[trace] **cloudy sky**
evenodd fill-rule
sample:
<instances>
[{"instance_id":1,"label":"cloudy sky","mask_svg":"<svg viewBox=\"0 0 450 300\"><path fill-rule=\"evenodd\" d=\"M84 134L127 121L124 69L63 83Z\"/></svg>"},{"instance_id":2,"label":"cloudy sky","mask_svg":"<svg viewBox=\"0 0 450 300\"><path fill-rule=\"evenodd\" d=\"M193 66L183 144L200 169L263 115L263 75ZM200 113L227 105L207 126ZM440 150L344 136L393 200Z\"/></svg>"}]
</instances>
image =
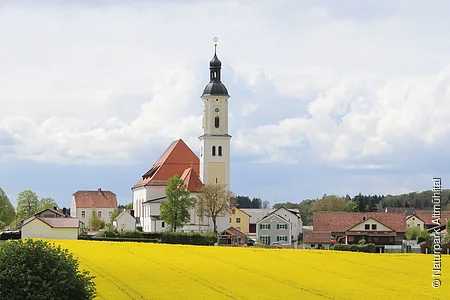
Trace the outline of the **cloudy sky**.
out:
<instances>
[{"instance_id":1,"label":"cloudy sky","mask_svg":"<svg viewBox=\"0 0 450 300\"><path fill-rule=\"evenodd\" d=\"M52 197L62 206L69 206L72 193L80 189L107 189L116 192L120 203L131 203L131 188L173 140L181 138L198 154L200 146L202 101L199 96L209 79L208 64L213 54L213 36L219 37L218 55L223 64L222 78L230 93L230 132L232 136L231 187L238 194L276 202L298 202L303 199L320 197L324 194L392 194L430 189L433 176L443 177L443 186L448 188L450 155L450 3L446 1L318 1L86 1L0 1L0 184L14 204L19 191L31 189L41 197Z\"/></svg>"}]
</instances>

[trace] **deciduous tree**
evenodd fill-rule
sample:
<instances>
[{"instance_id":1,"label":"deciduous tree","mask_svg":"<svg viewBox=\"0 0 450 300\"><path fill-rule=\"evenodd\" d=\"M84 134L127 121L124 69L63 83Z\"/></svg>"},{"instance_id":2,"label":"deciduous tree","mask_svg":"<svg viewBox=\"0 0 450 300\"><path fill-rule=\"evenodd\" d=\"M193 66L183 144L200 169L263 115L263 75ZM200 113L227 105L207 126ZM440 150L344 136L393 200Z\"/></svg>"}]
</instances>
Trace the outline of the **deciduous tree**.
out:
<instances>
[{"instance_id":1,"label":"deciduous tree","mask_svg":"<svg viewBox=\"0 0 450 300\"><path fill-rule=\"evenodd\" d=\"M97 231L105 226L105 222L98 216L97 210L95 207L92 209L92 213L91 216L88 221L89 228L94 231Z\"/></svg>"},{"instance_id":2,"label":"deciduous tree","mask_svg":"<svg viewBox=\"0 0 450 300\"><path fill-rule=\"evenodd\" d=\"M26 218L38 212L39 208L39 201L38 197L33 191L29 190L25 190L20 193L19 194L17 200L17 216L19 220L25 219Z\"/></svg>"},{"instance_id":3,"label":"deciduous tree","mask_svg":"<svg viewBox=\"0 0 450 300\"><path fill-rule=\"evenodd\" d=\"M39 202L39 204L38 211L39 211L43 210L47 208L51 208L58 207L58 206L55 200L49 197L47 198L41 198Z\"/></svg>"},{"instance_id":4,"label":"deciduous tree","mask_svg":"<svg viewBox=\"0 0 450 300\"><path fill-rule=\"evenodd\" d=\"M230 207L230 201L234 198L234 194L230 191L226 189L226 184L208 184L203 187L197 197L198 205L198 216L204 216L211 217L214 227L214 233L218 234L217 233L217 217L223 215L229 211Z\"/></svg>"},{"instance_id":5,"label":"deciduous tree","mask_svg":"<svg viewBox=\"0 0 450 300\"><path fill-rule=\"evenodd\" d=\"M326 196L325 196L320 200L314 202L312 206L312 210L316 212L317 211L346 211L348 208L348 204L345 198L334 195L328 195Z\"/></svg>"},{"instance_id":6,"label":"deciduous tree","mask_svg":"<svg viewBox=\"0 0 450 300\"><path fill-rule=\"evenodd\" d=\"M0 188L0 229L5 226L10 224L15 218L15 211L13 206L7 196L5 192Z\"/></svg>"},{"instance_id":7,"label":"deciduous tree","mask_svg":"<svg viewBox=\"0 0 450 300\"><path fill-rule=\"evenodd\" d=\"M166 190L167 201L161 202L160 209L160 216L166 224L170 226L171 230L174 232L184 224L189 221L190 215L189 210L194 207L195 203L195 199L191 197L189 192L183 180L177 175L176 175L168 180L168 186Z\"/></svg>"}]
</instances>

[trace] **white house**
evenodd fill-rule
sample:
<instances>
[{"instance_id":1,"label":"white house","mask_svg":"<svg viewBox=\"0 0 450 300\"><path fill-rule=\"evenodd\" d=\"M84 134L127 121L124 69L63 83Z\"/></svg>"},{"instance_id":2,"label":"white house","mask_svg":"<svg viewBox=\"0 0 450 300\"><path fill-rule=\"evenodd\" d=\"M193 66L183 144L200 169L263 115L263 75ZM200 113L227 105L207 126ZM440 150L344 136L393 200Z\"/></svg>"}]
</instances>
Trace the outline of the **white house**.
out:
<instances>
[{"instance_id":1,"label":"white house","mask_svg":"<svg viewBox=\"0 0 450 300\"><path fill-rule=\"evenodd\" d=\"M126 230L134 231L136 228L136 220L134 216L130 214L127 210L124 210L114 219L113 224L117 231L121 231Z\"/></svg>"},{"instance_id":2,"label":"white house","mask_svg":"<svg viewBox=\"0 0 450 300\"><path fill-rule=\"evenodd\" d=\"M45 218L33 216L25 220L22 226L21 231L21 238L38 238L61 239L67 239L76 240L78 237L79 222L80 223L79 219L75 218L57 218L55 217Z\"/></svg>"},{"instance_id":3,"label":"white house","mask_svg":"<svg viewBox=\"0 0 450 300\"><path fill-rule=\"evenodd\" d=\"M294 244L298 242L298 238L299 234L303 232L303 225L301 217L299 212L298 209L286 209L285 207L281 207L277 209L273 212L273 213L278 215L287 220L291 223L292 228L291 232L292 236L292 241Z\"/></svg>"},{"instance_id":4,"label":"white house","mask_svg":"<svg viewBox=\"0 0 450 300\"><path fill-rule=\"evenodd\" d=\"M155 163L141 178L137 184L132 187L133 201L133 208L139 224L145 232L161 231L167 228L166 224L160 217L160 203L166 201L165 192L169 178L178 175L184 180L192 197L196 197L200 189L204 184L217 183L224 183L229 190L230 186L230 143L231 137L228 133L228 101L229 97L227 89L221 81L221 63L216 54L210 62L210 81L205 88L202 95L203 111L202 134L199 138L200 142L200 159L181 139L171 143ZM213 231L213 224L210 217L198 217L195 208L191 210L191 217L189 223L179 230L187 231L208 232ZM229 228L229 214L225 214L217 219L217 228L219 232Z\"/></svg>"},{"instance_id":5,"label":"white house","mask_svg":"<svg viewBox=\"0 0 450 300\"><path fill-rule=\"evenodd\" d=\"M86 225L89 225L89 220L92 215L93 209L95 209L99 218L103 219L104 223L109 223L112 214L114 210L118 208L116 195L110 191L102 191L100 187L97 191L80 190L73 194L70 211L71 217L77 218Z\"/></svg>"}]
</instances>

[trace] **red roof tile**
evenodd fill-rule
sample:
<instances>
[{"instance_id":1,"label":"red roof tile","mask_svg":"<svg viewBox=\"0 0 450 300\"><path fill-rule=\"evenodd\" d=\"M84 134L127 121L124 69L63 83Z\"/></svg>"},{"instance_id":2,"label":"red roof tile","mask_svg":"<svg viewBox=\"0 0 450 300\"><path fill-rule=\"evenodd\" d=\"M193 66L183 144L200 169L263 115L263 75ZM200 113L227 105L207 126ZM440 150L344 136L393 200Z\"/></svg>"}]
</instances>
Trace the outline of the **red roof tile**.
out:
<instances>
[{"instance_id":1,"label":"red roof tile","mask_svg":"<svg viewBox=\"0 0 450 300\"><path fill-rule=\"evenodd\" d=\"M116 195L110 191L102 191L100 188L96 191L92 191L80 190L73 194L75 199L76 207L79 208L90 208L94 207L99 208L118 208Z\"/></svg>"},{"instance_id":2,"label":"red roof tile","mask_svg":"<svg viewBox=\"0 0 450 300\"><path fill-rule=\"evenodd\" d=\"M422 220L423 220L425 225L436 225L432 223L433 218L433 211L431 210L416 210L414 214ZM445 225L448 220L450 220L450 211L441 211L440 225Z\"/></svg>"},{"instance_id":3,"label":"red roof tile","mask_svg":"<svg viewBox=\"0 0 450 300\"><path fill-rule=\"evenodd\" d=\"M187 187L187 190L191 192L198 192L203 186L202 182L200 180L199 176L197 175L192 167L191 167L187 169L186 169L181 176L181 178L185 183Z\"/></svg>"},{"instance_id":4,"label":"red roof tile","mask_svg":"<svg viewBox=\"0 0 450 300\"><path fill-rule=\"evenodd\" d=\"M313 212L313 225L314 231L344 232L355 225L361 222L364 219L373 218L378 221L398 232L405 232L406 228L406 217L404 213L368 212Z\"/></svg>"},{"instance_id":5,"label":"red roof tile","mask_svg":"<svg viewBox=\"0 0 450 300\"><path fill-rule=\"evenodd\" d=\"M199 159L193 151L181 139L171 143L167 149L163 153L148 171L143 175L141 179L133 188L151 185L159 185L166 186L168 179L176 175L181 176L186 169L192 167L196 174L199 174L199 167L200 163Z\"/></svg>"},{"instance_id":6,"label":"red roof tile","mask_svg":"<svg viewBox=\"0 0 450 300\"><path fill-rule=\"evenodd\" d=\"M303 242L306 243L331 243L331 232L327 231L312 231L308 230L303 232Z\"/></svg>"}]
</instances>

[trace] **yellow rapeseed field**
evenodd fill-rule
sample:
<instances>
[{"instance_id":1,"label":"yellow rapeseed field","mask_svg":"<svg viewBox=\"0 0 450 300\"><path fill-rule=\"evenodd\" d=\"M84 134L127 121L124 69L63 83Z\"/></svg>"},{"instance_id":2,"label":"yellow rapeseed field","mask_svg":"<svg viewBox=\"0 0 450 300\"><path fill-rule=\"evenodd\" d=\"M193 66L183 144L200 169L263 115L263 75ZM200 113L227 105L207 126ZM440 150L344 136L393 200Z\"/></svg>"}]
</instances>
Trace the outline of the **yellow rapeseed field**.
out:
<instances>
[{"instance_id":1,"label":"yellow rapeseed field","mask_svg":"<svg viewBox=\"0 0 450 300\"><path fill-rule=\"evenodd\" d=\"M271 299L422 299L447 299L450 292L450 256L443 256L442 285L438 290L431 287L432 256L420 254L372 254L345 252L284 249L270 249L192 246L153 244L125 242L65 241L49 241L68 249L79 259L82 268L88 269L96 278L98 299Z\"/></svg>"}]
</instances>

